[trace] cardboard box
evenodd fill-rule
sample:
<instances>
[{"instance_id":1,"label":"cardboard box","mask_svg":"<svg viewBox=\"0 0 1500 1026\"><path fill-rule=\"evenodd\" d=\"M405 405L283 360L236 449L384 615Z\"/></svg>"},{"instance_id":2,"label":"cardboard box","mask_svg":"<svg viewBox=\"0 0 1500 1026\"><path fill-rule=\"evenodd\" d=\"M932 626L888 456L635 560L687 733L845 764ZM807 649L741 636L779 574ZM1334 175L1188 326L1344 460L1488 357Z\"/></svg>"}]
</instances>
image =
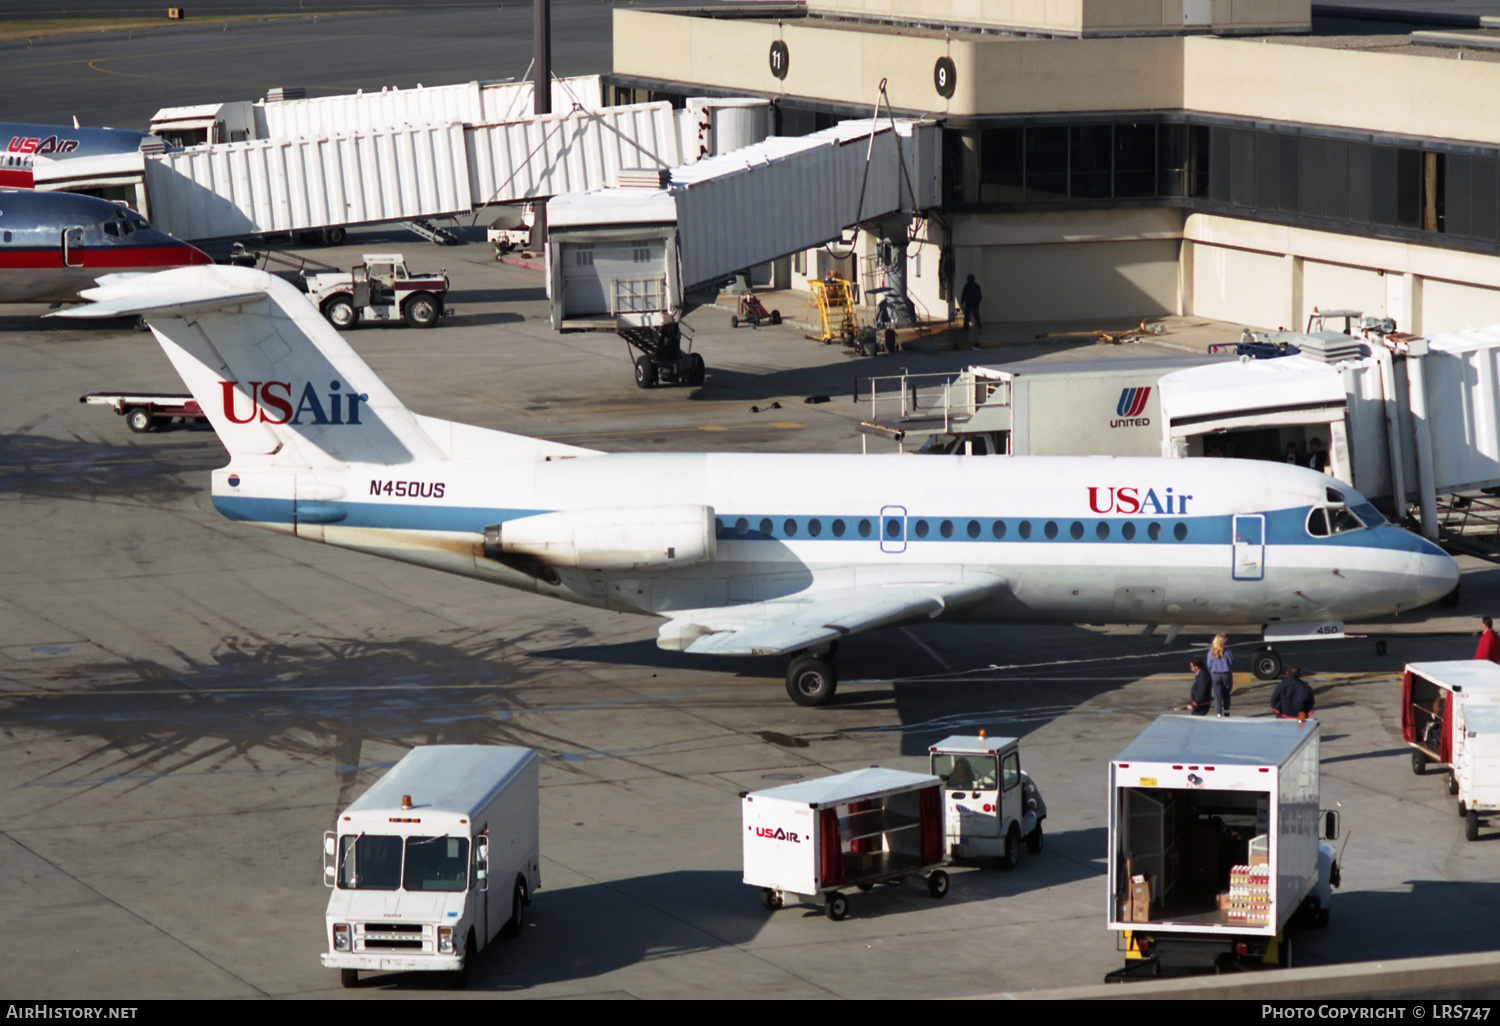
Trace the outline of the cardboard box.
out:
<instances>
[{"instance_id":1,"label":"cardboard box","mask_svg":"<svg viewBox=\"0 0 1500 1026\"><path fill-rule=\"evenodd\" d=\"M1268 865L1269 862L1268 855L1262 854L1252 854L1249 857L1248 865L1255 866Z\"/></svg>"},{"instance_id":2,"label":"cardboard box","mask_svg":"<svg viewBox=\"0 0 1500 1026\"><path fill-rule=\"evenodd\" d=\"M1140 874L1131 878L1129 897L1129 915L1126 921L1137 922L1147 922L1151 920L1152 889L1148 876Z\"/></svg>"}]
</instances>

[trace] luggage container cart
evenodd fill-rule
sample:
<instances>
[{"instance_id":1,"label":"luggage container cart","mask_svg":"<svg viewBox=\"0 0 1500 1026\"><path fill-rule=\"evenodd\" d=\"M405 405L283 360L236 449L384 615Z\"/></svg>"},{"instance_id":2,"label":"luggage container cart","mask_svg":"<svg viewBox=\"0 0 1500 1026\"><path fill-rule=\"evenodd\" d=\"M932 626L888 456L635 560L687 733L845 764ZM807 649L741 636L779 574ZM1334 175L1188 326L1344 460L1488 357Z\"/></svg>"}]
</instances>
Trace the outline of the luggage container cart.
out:
<instances>
[{"instance_id":1,"label":"luggage container cart","mask_svg":"<svg viewBox=\"0 0 1500 1026\"><path fill-rule=\"evenodd\" d=\"M898 885L919 878L934 899L946 896L949 876L941 867L945 864L941 782L933 776L873 767L866 769L750 793L742 793L744 883L761 889L761 903L770 911L791 903L822 904L828 917L836 922L848 916L849 900L843 889L853 887L866 891L878 884Z\"/></svg>"},{"instance_id":2,"label":"luggage container cart","mask_svg":"<svg viewBox=\"0 0 1500 1026\"><path fill-rule=\"evenodd\" d=\"M1457 794L1457 784L1451 771L1454 742L1453 728L1457 706L1467 701L1500 701L1500 666L1485 660L1461 660L1408 664L1402 677L1401 718L1403 740L1412 748L1412 772L1421 776L1431 769L1449 769L1449 794Z\"/></svg>"},{"instance_id":3,"label":"luggage container cart","mask_svg":"<svg viewBox=\"0 0 1500 1026\"><path fill-rule=\"evenodd\" d=\"M1500 812L1500 704L1489 702L1463 702L1458 705L1454 726L1454 747L1452 776L1457 786L1459 816L1465 821L1465 837L1470 842L1478 840L1481 817L1486 818Z\"/></svg>"},{"instance_id":4,"label":"luggage container cart","mask_svg":"<svg viewBox=\"0 0 1500 1026\"><path fill-rule=\"evenodd\" d=\"M998 858L1001 869L1013 870L1019 862L1022 841L1031 855L1042 851L1042 823L1046 816L1046 807L1039 789L1021 767L1018 738L988 738L982 733L978 736L950 736L930 748L931 772L943 781L945 804L946 843L952 859Z\"/></svg>"}]
</instances>

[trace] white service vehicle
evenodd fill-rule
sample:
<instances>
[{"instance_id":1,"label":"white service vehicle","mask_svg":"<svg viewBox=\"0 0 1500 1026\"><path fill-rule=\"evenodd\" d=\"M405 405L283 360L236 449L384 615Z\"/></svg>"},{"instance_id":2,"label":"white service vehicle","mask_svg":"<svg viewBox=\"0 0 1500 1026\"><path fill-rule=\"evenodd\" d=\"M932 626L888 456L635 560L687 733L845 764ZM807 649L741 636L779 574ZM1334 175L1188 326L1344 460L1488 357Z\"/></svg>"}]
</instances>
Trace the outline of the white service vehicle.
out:
<instances>
[{"instance_id":1,"label":"white service vehicle","mask_svg":"<svg viewBox=\"0 0 1500 1026\"><path fill-rule=\"evenodd\" d=\"M486 239L492 247L495 260L500 261L513 250L529 248L535 223L535 205L530 202L520 205L506 205L486 229Z\"/></svg>"},{"instance_id":2,"label":"white service vehicle","mask_svg":"<svg viewBox=\"0 0 1500 1026\"><path fill-rule=\"evenodd\" d=\"M1001 869L1013 870L1019 862L1022 840L1031 854L1041 853L1046 807L1038 787L1021 767L1018 738L988 738L982 733L978 736L950 736L930 748L931 773L943 781L947 847L954 860L997 856Z\"/></svg>"},{"instance_id":3,"label":"white service vehicle","mask_svg":"<svg viewBox=\"0 0 1500 1026\"><path fill-rule=\"evenodd\" d=\"M324 838L324 884L332 889L326 915L327 951L321 956L324 967L340 969L343 987L357 986L359 971L450 971L462 987L473 959L501 933L515 937L524 925L524 909L539 885L539 758L530 748L459 745L417 747L337 818L337 827Z\"/></svg>"},{"instance_id":4,"label":"white service vehicle","mask_svg":"<svg viewBox=\"0 0 1500 1026\"><path fill-rule=\"evenodd\" d=\"M444 305L450 283L445 271L417 274L408 272L403 254L363 254L363 263L349 271L309 274L304 276L308 297L334 327L344 330L352 328L362 319L391 321L403 319L411 327L431 327L442 317L454 311Z\"/></svg>"},{"instance_id":5,"label":"white service vehicle","mask_svg":"<svg viewBox=\"0 0 1500 1026\"><path fill-rule=\"evenodd\" d=\"M1465 836L1468 841L1478 840L1480 819L1500 812L1500 704L1464 702L1458 704L1454 733L1453 777L1457 784L1459 816L1465 820Z\"/></svg>"},{"instance_id":6,"label":"white service vehicle","mask_svg":"<svg viewBox=\"0 0 1500 1026\"><path fill-rule=\"evenodd\" d=\"M1292 944L1288 929L1294 918L1316 928L1328 923L1332 890L1340 881L1334 847L1319 842L1319 721L1229 719L1168 715L1159 717L1109 764L1107 927L1123 934L1127 965L1105 977L1107 982L1186 971L1214 971L1257 964L1292 965ZM1337 836L1337 812L1324 815L1321 830L1331 839Z\"/></svg>"},{"instance_id":7,"label":"white service vehicle","mask_svg":"<svg viewBox=\"0 0 1500 1026\"><path fill-rule=\"evenodd\" d=\"M922 880L931 897L942 899L949 889L944 842L940 781L935 777L897 770L874 767L741 795L744 883L761 889L761 904L771 912L790 902L822 903L827 917L838 922L848 916L849 900L842 890L851 886L867 892L879 883L900 884L914 878Z\"/></svg>"}]
</instances>

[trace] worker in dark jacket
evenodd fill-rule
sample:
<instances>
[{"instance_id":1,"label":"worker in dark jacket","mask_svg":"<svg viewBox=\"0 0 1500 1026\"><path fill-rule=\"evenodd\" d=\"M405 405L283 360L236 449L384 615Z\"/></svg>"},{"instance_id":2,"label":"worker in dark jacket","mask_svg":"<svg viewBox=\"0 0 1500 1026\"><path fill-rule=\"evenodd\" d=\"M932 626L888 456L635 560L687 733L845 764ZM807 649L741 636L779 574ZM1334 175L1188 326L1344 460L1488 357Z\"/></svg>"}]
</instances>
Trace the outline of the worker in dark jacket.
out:
<instances>
[{"instance_id":1,"label":"worker in dark jacket","mask_svg":"<svg viewBox=\"0 0 1500 1026\"><path fill-rule=\"evenodd\" d=\"M1212 707L1212 678L1206 667L1205 662L1201 657L1195 657L1190 660L1190 669L1194 671L1195 675L1190 692L1190 698L1187 708L1193 716L1206 716Z\"/></svg>"},{"instance_id":2,"label":"worker in dark jacket","mask_svg":"<svg viewBox=\"0 0 1500 1026\"><path fill-rule=\"evenodd\" d=\"M1300 666L1293 666L1287 671L1285 676L1277 686L1272 696L1271 707L1278 718L1296 719L1302 724L1314 710L1315 698L1311 688L1302 678Z\"/></svg>"}]
</instances>

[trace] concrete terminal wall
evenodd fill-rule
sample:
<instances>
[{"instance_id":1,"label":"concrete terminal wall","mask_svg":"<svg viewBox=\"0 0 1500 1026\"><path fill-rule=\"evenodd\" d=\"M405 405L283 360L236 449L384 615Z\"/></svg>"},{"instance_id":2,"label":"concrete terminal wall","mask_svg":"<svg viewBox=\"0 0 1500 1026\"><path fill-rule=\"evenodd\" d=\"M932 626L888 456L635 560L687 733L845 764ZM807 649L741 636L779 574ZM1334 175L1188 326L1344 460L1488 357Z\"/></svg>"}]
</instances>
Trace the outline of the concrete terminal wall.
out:
<instances>
[{"instance_id":1,"label":"concrete terminal wall","mask_svg":"<svg viewBox=\"0 0 1500 1026\"><path fill-rule=\"evenodd\" d=\"M1201 31L1309 31L1311 23L1311 0L1209 0L1197 3L1181 0L809 0L808 9L820 13L876 19L896 19L959 27L1002 28L1026 32L1083 35L1118 33L1179 33L1189 28Z\"/></svg>"}]
</instances>

